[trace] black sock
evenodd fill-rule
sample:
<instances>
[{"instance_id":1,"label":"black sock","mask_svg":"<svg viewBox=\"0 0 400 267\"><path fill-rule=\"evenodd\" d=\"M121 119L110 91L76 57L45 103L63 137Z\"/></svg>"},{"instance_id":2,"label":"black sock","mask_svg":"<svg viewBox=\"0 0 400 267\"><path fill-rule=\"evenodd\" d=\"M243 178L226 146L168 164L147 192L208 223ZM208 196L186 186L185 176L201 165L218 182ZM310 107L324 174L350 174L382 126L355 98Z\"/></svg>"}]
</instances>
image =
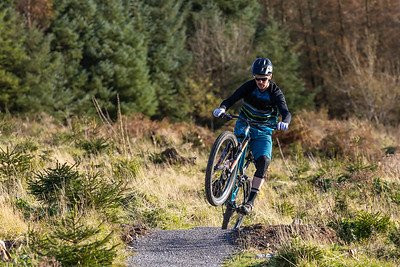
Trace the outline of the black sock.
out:
<instances>
[{"instance_id":1,"label":"black sock","mask_svg":"<svg viewBox=\"0 0 400 267\"><path fill-rule=\"evenodd\" d=\"M259 191L259 189L255 188L251 188L250 194L247 202L250 202L252 205L254 202L254 200Z\"/></svg>"}]
</instances>

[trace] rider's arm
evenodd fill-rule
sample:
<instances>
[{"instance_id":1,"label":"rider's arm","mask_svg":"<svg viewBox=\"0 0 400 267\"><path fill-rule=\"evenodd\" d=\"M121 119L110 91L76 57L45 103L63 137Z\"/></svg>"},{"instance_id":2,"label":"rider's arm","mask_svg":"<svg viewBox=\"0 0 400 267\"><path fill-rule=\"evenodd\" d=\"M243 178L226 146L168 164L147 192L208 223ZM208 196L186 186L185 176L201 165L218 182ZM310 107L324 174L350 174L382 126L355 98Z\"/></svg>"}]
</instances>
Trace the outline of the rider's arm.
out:
<instances>
[{"instance_id":1,"label":"rider's arm","mask_svg":"<svg viewBox=\"0 0 400 267\"><path fill-rule=\"evenodd\" d=\"M227 110L239 100L243 98L251 89L251 82L254 80L251 80L243 84L229 97L223 101L220 105L221 108L225 108Z\"/></svg>"},{"instance_id":2,"label":"rider's arm","mask_svg":"<svg viewBox=\"0 0 400 267\"><path fill-rule=\"evenodd\" d=\"M279 111L282 116L282 122L284 122L290 124L291 120L291 114L288 109L285 98L282 91L281 91L279 87L276 87L275 90L273 90L274 99Z\"/></svg>"}]
</instances>

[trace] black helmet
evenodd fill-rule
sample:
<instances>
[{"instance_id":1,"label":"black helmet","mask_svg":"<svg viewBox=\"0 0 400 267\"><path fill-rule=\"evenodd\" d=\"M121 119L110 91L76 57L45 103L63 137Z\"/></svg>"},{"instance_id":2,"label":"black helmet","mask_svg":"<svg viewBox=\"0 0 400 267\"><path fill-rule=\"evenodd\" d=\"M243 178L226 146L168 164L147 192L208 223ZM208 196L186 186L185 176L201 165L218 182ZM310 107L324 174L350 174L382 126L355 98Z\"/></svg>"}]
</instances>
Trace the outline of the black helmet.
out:
<instances>
[{"instance_id":1,"label":"black helmet","mask_svg":"<svg viewBox=\"0 0 400 267\"><path fill-rule=\"evenodd\" d=\"M273 67L271 61L267 58L258 58L253 62L252 67L252 72L253 76L256 75L267 75L272 73Z\"/></svg>"}]
</instances>

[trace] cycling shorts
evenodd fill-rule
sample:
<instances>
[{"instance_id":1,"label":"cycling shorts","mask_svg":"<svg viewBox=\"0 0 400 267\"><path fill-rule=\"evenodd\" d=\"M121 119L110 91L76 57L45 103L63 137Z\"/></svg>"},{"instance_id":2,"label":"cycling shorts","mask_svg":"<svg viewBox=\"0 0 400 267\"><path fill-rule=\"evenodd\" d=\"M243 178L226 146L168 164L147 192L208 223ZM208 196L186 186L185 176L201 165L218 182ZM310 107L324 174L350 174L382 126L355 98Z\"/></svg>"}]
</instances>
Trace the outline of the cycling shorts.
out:
<instances>
[{"instance_id":1,"label":"cycling shorts","mask_svg":"<svg viewBox=\"0 0 400 267\"><path fill-rule=\"evenodd\" d=\"M256 126L251 126L249 132L250 136L250 140L249 147L252 153L255 160L257 160L261 156L265 156L271 160L272 154L272 136L273 130L267 126L263 125L258 125ZM243 140L245 136L246 123L241 120L237 120L235 125L234 132L239 141Z\"/></svg>"}]
</instances>

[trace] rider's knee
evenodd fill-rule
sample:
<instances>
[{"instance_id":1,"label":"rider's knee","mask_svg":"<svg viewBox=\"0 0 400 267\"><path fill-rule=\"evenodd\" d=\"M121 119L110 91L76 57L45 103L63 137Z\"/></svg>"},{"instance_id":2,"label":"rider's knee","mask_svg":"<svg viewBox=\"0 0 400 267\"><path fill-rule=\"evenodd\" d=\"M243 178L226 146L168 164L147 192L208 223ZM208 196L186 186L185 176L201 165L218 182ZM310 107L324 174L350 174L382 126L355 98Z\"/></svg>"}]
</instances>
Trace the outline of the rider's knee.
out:
<instances>
[{"instance_id":1,"label":"rider's knee","mask_svg":"<svg viewBox=\"0 0 400 267\"><path fill-rule=\"evenodd\" d=\"M257 177L264 178L266 175L267 170L270 163L270 159L266 156L260 156L256 161L256 171L254 175L255 176Z\"/></svg>"}]
</instances>

